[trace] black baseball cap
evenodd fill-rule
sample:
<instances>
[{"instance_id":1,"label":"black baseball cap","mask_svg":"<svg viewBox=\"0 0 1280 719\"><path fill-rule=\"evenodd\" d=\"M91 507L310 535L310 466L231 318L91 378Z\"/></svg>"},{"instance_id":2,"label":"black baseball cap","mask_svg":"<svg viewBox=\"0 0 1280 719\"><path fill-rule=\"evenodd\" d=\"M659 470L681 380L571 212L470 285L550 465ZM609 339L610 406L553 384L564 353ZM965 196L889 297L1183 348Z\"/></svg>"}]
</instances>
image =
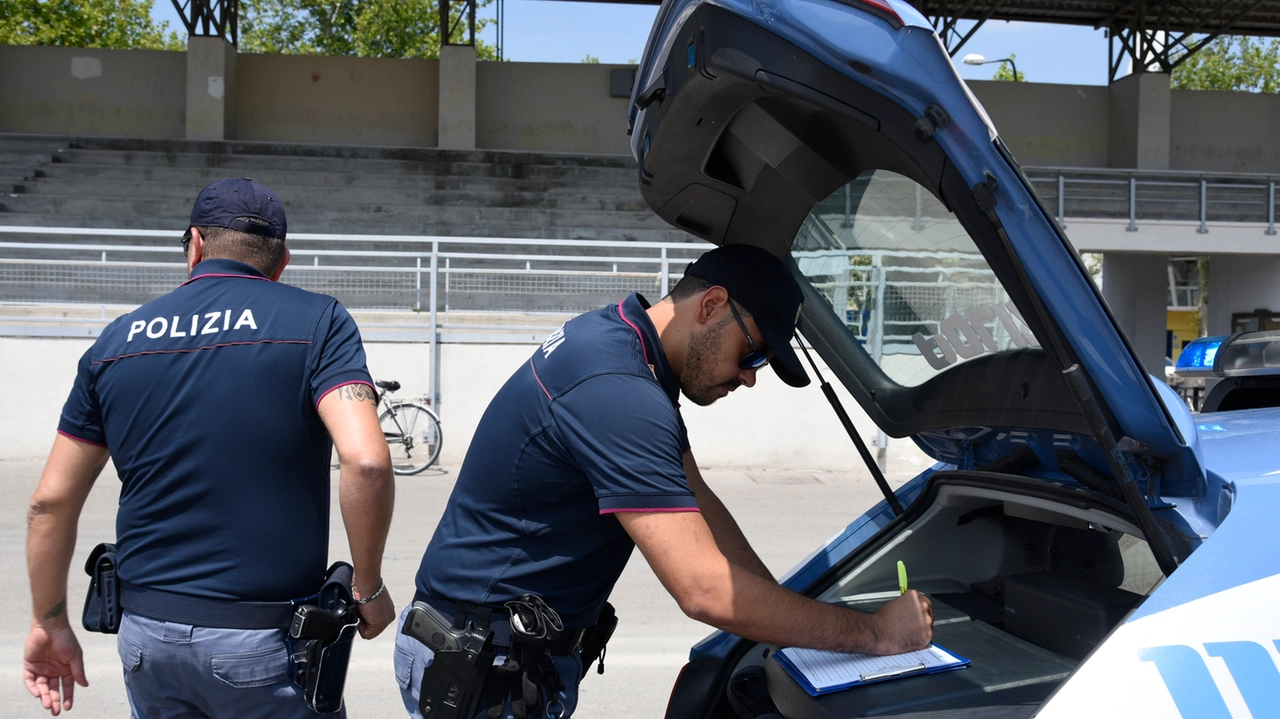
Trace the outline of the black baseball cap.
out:
<instances>
[{"instance_id":1,"label":"black baseball cap","mask_svg":"<svg viewBox=\"0 0 1280 719\"><path fill-rule=\"evenodd\" d=\"M800 288L783 262L766 250L751 245L734 244L720 247L706 253L686 268L685 274L696 276L714 285L724 287L731 299L750 313L773 354L769 364L785 383L794 387L805 387L810 381L791 344L803 300Z\"/></svg>"},{"instance_id":2,"label":"black baseball cap","mask_svg":"<svg viewBox=\"0 0 1280 719\"><path fill-rule=\"evenodd\" d=\"M222 227L281 240L286 238L287 226L284 208L276 194L263 185L246 178L230 178L212 182L202 190L197 197L190 216L190 225L194 227Z\"/></svg>"}]
</instances>

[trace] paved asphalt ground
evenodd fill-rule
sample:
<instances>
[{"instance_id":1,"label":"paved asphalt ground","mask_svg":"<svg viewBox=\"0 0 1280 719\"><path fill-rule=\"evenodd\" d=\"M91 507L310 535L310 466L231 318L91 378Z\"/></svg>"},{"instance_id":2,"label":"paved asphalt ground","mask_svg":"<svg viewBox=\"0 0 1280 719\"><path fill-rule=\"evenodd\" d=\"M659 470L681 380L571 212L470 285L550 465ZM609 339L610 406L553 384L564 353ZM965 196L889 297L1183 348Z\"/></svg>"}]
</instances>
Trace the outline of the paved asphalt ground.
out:
<instances>
[{"instance_id":1,"label":"paved asphalt ground","mask_svg":"<svg viewBox=\"0 0 1280 719\"><path fill-rule=\"evenodd\" d=\"M610 598L617 608L621 623L609 647L604 675L590 674L584 681L577 717L588 719L656 718L663 716L671 687L692 646L712 629L685 617L637 552ZM710 485L725 502L768 567L779 576L880 498L868 474L860 468L846 473L794 470L703 470ZM9 497L0 516L0 567L10 579L0 586L0 598L11 608L0 632L0 718L48 716L26 690L21 679L22 651L29 624L30 602L25 569L25 514L27 501L39 478L41 461L0 461L0 494ZM458 467L443 467L415 477L398 477L396 512L384 564L384 576L398 607L412 597L414 574L453 485ZM369 643L357 639L346 689L350 717L405 717L392 671L393 636L391 628ZM114 637L77 631L86 655L89 688L78 688L70 717L128 717L128 710ZM100 541L112 541L119 483L109 466L91 495L80 521L79 541L71 572L69 610L77 622L88 583L81 567L88 550ZM333 560L349 556L338 510L335 471L330 556ZM890 478L895 486L907 477Z\"/></svg>"}]
</instances>

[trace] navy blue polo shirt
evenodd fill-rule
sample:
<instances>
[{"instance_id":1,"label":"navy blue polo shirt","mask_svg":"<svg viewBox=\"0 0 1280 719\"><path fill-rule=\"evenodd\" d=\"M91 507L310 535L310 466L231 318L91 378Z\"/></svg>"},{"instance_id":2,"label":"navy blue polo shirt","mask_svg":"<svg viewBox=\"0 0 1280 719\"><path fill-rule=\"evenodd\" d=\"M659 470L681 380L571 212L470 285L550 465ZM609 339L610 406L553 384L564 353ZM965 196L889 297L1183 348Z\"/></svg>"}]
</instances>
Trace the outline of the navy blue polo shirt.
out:
<instances>
[{"instance_id":1,"label":"navy blue polo shirt","mask_svg":"<svg viewBox=\"0 0 1280 719\"><path fill-rule=\"evenodd\" d=\"M543 596L571 629L592 625L633 551L634 544L612 513L624 512L699 511L682 466L688 438L676 404L679 389L641 296L635 293L624 302L577 317L552 334L514 374L491 401L478 426L443 517L425 553L416 580L420 596L497 606L528 591Z\"/></svg>"},{"instance_id":2,"label":"navy blue polo shirt","mask_svg":"<svg viewBox=\"0 0 1280 719\"><path fill-rule=\"evenodd\" d=\"M370 384L363 347L354 321L337 300L269 280L254 267L235 261L214 258L197 264L191 279L171 292L112 322L80 360L76 381L63 410L58 431L76 440L108 447L122 483L116 530L121 578L137 586L217 599L283 601L316 591L327 567L330 438L315 408L325 394L348 383Z\"/></svg>"}]
</instances>

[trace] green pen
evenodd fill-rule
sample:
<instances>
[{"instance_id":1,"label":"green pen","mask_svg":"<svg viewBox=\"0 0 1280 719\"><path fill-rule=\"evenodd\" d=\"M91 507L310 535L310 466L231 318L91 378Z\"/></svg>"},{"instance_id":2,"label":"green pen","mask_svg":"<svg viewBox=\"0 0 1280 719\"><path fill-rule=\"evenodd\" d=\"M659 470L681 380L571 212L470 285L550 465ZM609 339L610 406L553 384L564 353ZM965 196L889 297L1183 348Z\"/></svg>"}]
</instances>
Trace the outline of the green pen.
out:
<instances>
[{"instance_id":1,"label":"green pen","mask_svg":"<svg viewBox=\"0 0 1280 719\"><path fill-rule=\"evenodd\" d=\"M905 594L908 588L908 580L905 565L903 561L899 560L897 563L897 571L900 590L900 594Z\"/></svg>"}]
</instances>

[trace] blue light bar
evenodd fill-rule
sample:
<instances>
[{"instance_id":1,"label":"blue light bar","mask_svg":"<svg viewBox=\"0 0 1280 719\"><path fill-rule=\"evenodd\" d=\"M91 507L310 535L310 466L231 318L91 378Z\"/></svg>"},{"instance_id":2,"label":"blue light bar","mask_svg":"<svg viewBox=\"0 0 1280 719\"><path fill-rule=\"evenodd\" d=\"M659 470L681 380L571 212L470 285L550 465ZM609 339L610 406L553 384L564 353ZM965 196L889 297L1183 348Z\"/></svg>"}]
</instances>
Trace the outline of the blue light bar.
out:
<instances>
[{"instance_id":1,"label":"blue light bar","mask_svg":"<svg viewBox=\"0 0 1280 719\"><path fill-rule=\"evenodd\" d=\"M1200 338L1193 341L1184 348L1179 356L1175 370L1178 375L1189 377L1234 377L1268 375L1280 375L1280 330L1270 330L1232 335Z\"/></svg>"},{"instance_id":2,"label":"blue light bar","mask_svg":"<svg viewBox=\"0 0 1280 719\"><path fill-rule=\"evenodd\" d=\"M1208 377L1217 376L1214 371L1215 364L1220 348L1229 336L1214 336L1195 339L1183 348L1178 358L1175 369L1176 373L1182 376L1194 377L1201 376Z\"/></svg>"},{"instance_id":3,"label":"blue light bar","mask_svg":"<svg viewBox=\"0 0 1280 719\"><path fill-rule=\"evenodd\" d=\"M1280 375L1280 330L1265 331L1245 333L1232 337L1217 353L1217 370L1220 375L1230 377L1269 375Z\"/></svg>"}]
</instances>

